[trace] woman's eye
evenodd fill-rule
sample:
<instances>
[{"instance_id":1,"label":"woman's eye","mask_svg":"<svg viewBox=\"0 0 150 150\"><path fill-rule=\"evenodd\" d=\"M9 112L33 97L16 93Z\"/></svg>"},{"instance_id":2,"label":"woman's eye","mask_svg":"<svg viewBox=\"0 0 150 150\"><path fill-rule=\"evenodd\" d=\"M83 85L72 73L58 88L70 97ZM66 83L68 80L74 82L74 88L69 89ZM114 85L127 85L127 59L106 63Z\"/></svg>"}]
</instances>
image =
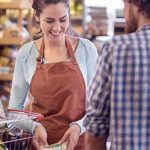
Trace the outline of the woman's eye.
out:
<instances>
[{"instance_id":1,"label":"woman's eye","mask_svg":"<svg viewBox=\"0 0 150 150\"><path fill-rule=\"evenodd\" d=\"M55 21L49 20L45 21L48 23L53 23Z\"/></svg>"},{"instance_id":2,"label":"woman's eye","mask_svg":"<svg viewBox=\"0 0 150 150\"><path fill-rule=\"evenodd\" d=\"M46 23L54 23L56 21L54 20L46 20ZM59 22L66 22L67 19L60 19Z\"/></svg>"},{"instance_id":3,"label":"woman's eye","mask_svg":"<svg viewBox=\"0 0 150 150\"><path fill-rule=\"evenodd\" d=\"M59 21L61 22L66 22L66 19L62 19L62 20Z\"/></svg>"}]
</instances>

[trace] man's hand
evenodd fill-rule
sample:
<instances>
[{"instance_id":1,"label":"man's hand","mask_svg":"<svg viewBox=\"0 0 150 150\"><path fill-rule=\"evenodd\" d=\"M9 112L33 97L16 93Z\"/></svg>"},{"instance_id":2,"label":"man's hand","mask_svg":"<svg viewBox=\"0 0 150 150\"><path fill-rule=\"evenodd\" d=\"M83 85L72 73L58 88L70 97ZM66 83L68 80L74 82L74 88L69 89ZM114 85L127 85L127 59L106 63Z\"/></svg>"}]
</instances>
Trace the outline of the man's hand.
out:
<instances>
[{"instance_id":1,"label":"man's hand","mask_svg":"<svg viewBox=\"0 0 150 150\"><path fill-rule=\"evenodd\" d=\"M47 136L47 134L45 129L41 124L39 125L35 128L34 134L35 132L35 137L37 137L33 139L32 142L33 145L36 150L39 150L41 146L42 147L48 147Z\"/></svg>"},{"instance_id":2,"label":"man's hand","mask_svg":"<svg viewBox=\"0 0 150 150\"><path fill-rule=\"evenodd\" d=\"M73 124L65 133L64 135L58 143L62 143L61 144L65 142L68 142L68 149L66 150L74 150L74 149L76 146L77 145L80 134L80 129L79 125L75 124Z\"/></svg>"}]
</instances>

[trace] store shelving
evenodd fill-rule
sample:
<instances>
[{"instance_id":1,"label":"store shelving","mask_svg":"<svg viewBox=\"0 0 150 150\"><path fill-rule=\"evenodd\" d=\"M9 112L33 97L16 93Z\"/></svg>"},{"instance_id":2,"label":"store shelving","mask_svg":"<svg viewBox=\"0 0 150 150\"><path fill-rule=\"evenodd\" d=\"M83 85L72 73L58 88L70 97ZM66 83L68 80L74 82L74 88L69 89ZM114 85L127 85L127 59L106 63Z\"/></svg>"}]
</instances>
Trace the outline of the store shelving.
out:
<instances>
[{"instance_id":1,"label":"store shelving","mask_svg":"<svg viewBox=\"0 0 150 150\"><path fill-rule=\"evenodd\" d=\"M125 33L125 19L123 18L116 18L114 22L114 29L115 35L121 34Z\"/></svg>"},{"instance_id":2,"label":"store shelving","mask_svg":"<svg viewBox=\"0 0 150 150\"><path fill-rule=\"evenodd\" d=\"M111 37L117 34L121 34L124 33L125 27L125 20L123 14L123 4L122 0L116 0L116 3L112 2L114 1L106 0L83 0L84 11L83 12L84 16L83 19L83 23L84 35L86 38L93 39L98 36L111 36Z\"/></svg>"},{"instance_id":3,"label":"store shelving","mask_svg":"<svg viewBox=\"0 0 150 150\"><path fill-rule=\"evenodd\" d=\"M76 33L77 33L78 36L82 36L83 34L83 6L84 8L83 4L83 0L71 0L70 3L71 1L70 8L71 8L70 10L71 16L70 14L71 25Z\"/></svg>"},{"instance_id":4,"label":"store shelving","mask_svg":"<svg viewBox=\"0 0 150 150\"><path fill-rule=\"evenodd\" d=\"M30 0L0 0L0 17L3 17L9 19L6 21L10 22L12 21L9 15L11 14L14 20L15 20L12 24L14 25L12 26L8 26L5 24L0 24L1 25L0 32L0 54L3 54L1 53L4 47L11 47L13 51L14 50L18 50L27 40L31 39L32 27L32 15L33 13L31 7L32 7L31 2ZM0 76L0 92L0 98L6 96L6 99L9 99L9 95L11 90L11 83L13 75L13 67L11 63L6 66L1 65L1 62L0 65L1 69ZM3 67L6 68L4 67L8 68L8 71L2 71L3 69ZM24 32L25 29L24 25L25 25L27 29L26 28L27 33ZM6 58L11 60L10 56L9 56ZM1 55L1 57L7 57L5 56ZM26 25L24 24L25 22L26 20Z\"/></svg>"},{"instance_id":5,"label":"store shelving","mask_svg":"<svg viewBox=\"0 0 150 150\"><path fill-rule=\"evenodd\" d=\"M32 15L31 2L28 0L13 0L9 2L0 1L0 10L10 10L8 9L14 10L18 10L17 26L19 30L19 32L21 32L23 28L23 12L26 8L28 11L27 26L29 33L31 33L32 23ZM0 45L22 45L26 39L23 37L22 36L14 37L7 35L1 38L0 39Z\"/></svg>"},{"instance_id":6,"label":"store shelving","mask_svg":"<svg viewBox=\"0 0 150 150\"><path fill-rule=\"evenodd\" d=\"M5 37L1 39L0 40L0 45L22 45L24 42L25 41L23 37L12 37L14 38L9 37Z\"/></svg>"},{"instance_id":7,"label":"store shelving","mask_svg":"<svg viewBox=\"0 0 150 150\"><path fill-rule=\"evenodd\" d=\"M23 1L19 0L14 0L16 1L5 2L1 2L0 0L0 9L9 9L7 8L12 9L31 9L31 3L30 2L26 0L21 0Z\"/></svg>"},{"instance_id":8,"label":"store shelving","mask_svg":"<svg viewBox=\"0 0 150 150\"><path fill-rule=\"evenodd\" d=\"M79 14L77 14L71 15L71 25L72 25L75 32L80 36L84 35L83 34L83 16L82 12Z\"/></svg>"},{"instance_id":9,"label":"store shelving","mask_svg":"<svg viewBox=\"0 0 150 150\"><path fill-rule=\"evenodd\" d=\"M0 73L0 81L11 81L12 79L13 74L11 73Z\"/></svg>"}]
</instances>

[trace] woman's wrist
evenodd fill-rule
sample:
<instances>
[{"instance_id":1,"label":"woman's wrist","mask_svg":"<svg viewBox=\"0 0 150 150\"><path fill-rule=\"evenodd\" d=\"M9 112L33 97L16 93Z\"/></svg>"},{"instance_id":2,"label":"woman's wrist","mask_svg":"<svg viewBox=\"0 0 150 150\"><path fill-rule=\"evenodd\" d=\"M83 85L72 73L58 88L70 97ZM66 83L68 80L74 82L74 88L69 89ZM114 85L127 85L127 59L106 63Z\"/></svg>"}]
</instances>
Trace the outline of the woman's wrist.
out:
<instances>
[{"instance_id":1,"label":"woman's wrist","mask_svg":"<svg viewBox=\"0 0 150 150\"><path fill-rule=\"evenodd\" d=\"M45 129L41 123L37 123L37 125L35 127L33 132L34 134L38 132L38 130L42 129L41 128L45 130Z\"/></svg>"},{"instance_id":2,"label":"woman's wrist","mask_svg":"<svg viewBox=\"0 0 150 150\"><path fill-rule=\"evenodd\" d=\"M70 124L70 127L75 127L79 132L80 134L81 132L81 128L79 124L75 122L74 122Z\"/></svg>"}]
</instances>

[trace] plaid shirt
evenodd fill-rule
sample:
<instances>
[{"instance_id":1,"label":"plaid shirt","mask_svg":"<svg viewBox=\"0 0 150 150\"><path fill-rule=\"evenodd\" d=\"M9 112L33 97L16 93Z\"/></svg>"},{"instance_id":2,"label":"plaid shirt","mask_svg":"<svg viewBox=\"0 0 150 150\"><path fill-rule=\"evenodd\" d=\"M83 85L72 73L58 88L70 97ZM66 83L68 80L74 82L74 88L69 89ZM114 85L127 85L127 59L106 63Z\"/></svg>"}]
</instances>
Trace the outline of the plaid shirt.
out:
<instances>
[{"instance_id":1,"label":"plaid shirt","mask_svg":"<svg viewBox=\"0 0 150 150\"><path fill-rule=\"evenodd\" d=\"M96 66L92 82L91 82L87 96L87 112L86 117L84 121L84 125L86 129L94 135L100 137L104 137L111 136L111 150L150 150L150 24L141 28L135 33L124 35L117 36L112 39L104 44L102 48L102 54L99 55Z\"/></svg>"}]
</instances>

